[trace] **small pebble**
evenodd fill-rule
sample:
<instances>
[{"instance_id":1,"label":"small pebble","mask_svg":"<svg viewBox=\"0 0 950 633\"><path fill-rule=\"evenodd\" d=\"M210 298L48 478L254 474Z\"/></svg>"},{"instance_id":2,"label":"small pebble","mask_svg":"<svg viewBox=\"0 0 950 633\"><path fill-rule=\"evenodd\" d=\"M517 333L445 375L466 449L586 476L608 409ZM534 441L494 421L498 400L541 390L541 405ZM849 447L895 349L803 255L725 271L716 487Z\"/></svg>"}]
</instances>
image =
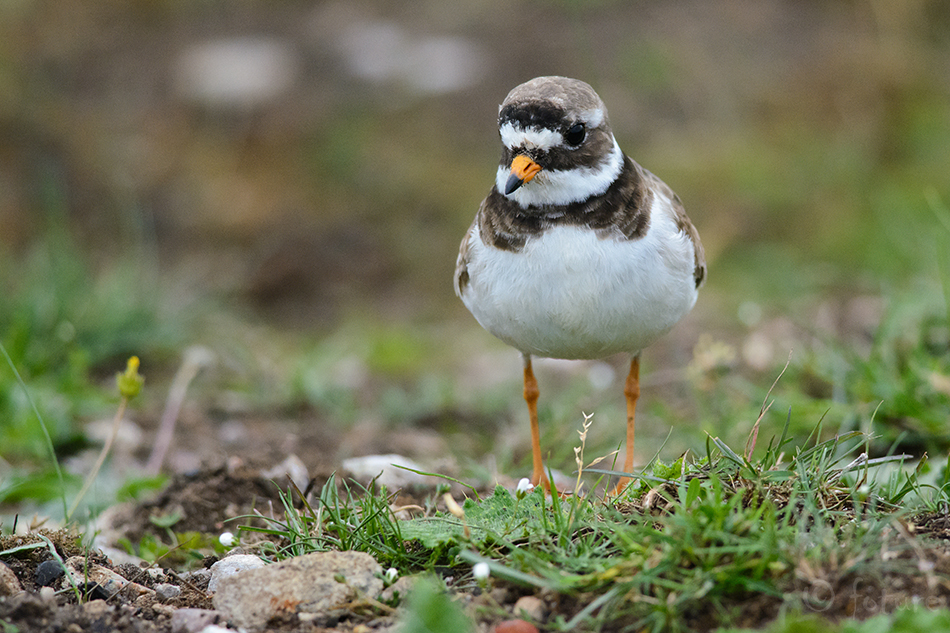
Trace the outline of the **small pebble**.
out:
<instances>
[{"instance_id":1,"label":"small pebble","mask_svg":"<svg viewBox=\"0 0 950 633\"><path fill-rule=\"evenodd\" d=\"M0 596L12 596L22 591L22 587L14 572L9 567L2 563L0 563Z\"/></svg>"},{"instance_id":2,"label":"small pebble","mask_svg":"<svg viewBox=\"0 0 950 633\"><path fill-rule=\"evenodd\" d=\"M144 570L145 572L152 581L164 581L167 575L163 569L156 567L149 567Z\"/></svg>"},{"instance_id":3,"label":"small pebble","mask_svg":"<svg viewBox=\"0 0 950 633\"><path fill-rule=\"evenodd\" d=\"M521 597L517 600L514 606L513 613L519 615L525 615L531 619L536 621L540 621L544 618L545 608L543 601L531 595Z\"/></svg>"},{"instance_id":4,"label":"small pebble","mask_svg":"<svg viewBox=\"0 0 950 633\"><path fill-rule=\"evenodd\" d=\"M300 458L295 455L291 454L280 463L273 468L261 472L261 476L269 480L277 480L285 477L296 485L302 490L305 489L310 479L309 472L306 466Z\"/></svg>"},{"instance_id":5,"label":"small pebble","mask_svg":"<svg viewBox=\"0 0 950 633\"><path fill-rule=\"evenodd\" d=\"M383 590L379 597L379 599L385 602L390 602L397 599L404 600L409 593L416 581L416 578L409 576L401 576L392 584Z\"/></svg>"},{"instance_id":6,"label":"small pebble","mask_svg":"<svg viewBox=\"0 0 950 633\"><path fill-rule=\"evenodd\" d=\"M115 595L107 590L101 585L95 582L89 582L87 583L77 584L77 587L83 595L85 599L96 601L104 601Z\"/></svg>"},{"instance_id":7,"label":"small pebble","mask_svg":"<svg viewBox=\"0 0 950 633\"><path fill-rule=\"evenodd\" d=\"M95 618L103 617L113 609L105 600L100 599L96 599L82 604L82 610L88 617Z\"/></svg>"},{"instance_id":8,"label":"small pebble","mask_svg":"<svg viewBox=\"0 0 950 633\"><path fill-rule=\"evenodd\" d=\"M49 586L58 578L64 574L63 566L57 560L48 560L38 565L36 571L36 582L41 586Z\"/></svg>"},{"instance_id":9,"label":"small pebble","mask_svg":"<svg viewBox=\"0 0 950 633\"><path fill-rule=\"evenodd\" d=\"M134 605L128 605L128 610L141 609L149 609L156 614L160 614L170 618L177 609L170 605L152 600L145 596L142 596L135 601Z\"/></svg>"},{"instance_id":10,"label":"small pebble","mask_svg":"<svg viewBox=\"0 0 950 633\"><path fill-rule=\"evenodd\" d=\"M219 625L212 624L208 625L201 629L199 633L234 633L234 630L226 627L219 626Z\"/></svg>"},{"instance_id":11,"label":"small pebble","mask_svg":"<svg viewBox=\"0 0 950 633\"><path fill-rule=\"evenodd\" d=\"M533 625L521 619L514 619L501 622L494 628L494 633L539 633L539 630Z\"/></svg>"},{"instance_id":12,"label":"small pebble","mask_svg":"<svg viewBox=\"0 0 950 633\"><path fill-rule=\"evenodd\" d=\"M503 604L509 601L509 592L506 588L502 587L493 587L489 593L490 597L496 602L500 604Z\"/></svg>"},{"instance_id":13,"label":"small pebble","mask_svg":"<svg viewBox=\"0 0 950 633\"><path fill-rule=\"evenodd\" d=\"M172 633L202 633L209 631L210 627L214 627L221 619L221 614L214 610L191 608L183 608L175 610L171 617L170 624Z\"/></svg>"},{"instance_id":14,"label":"small pebble","mask_svg":"<svg viewBox=\"0 0 950 633\"><path fill-rule=\"evenodd\" d=\"M161 583L154 587L157 597L162 601L166 601L176 597L181 594L181 588L175 585L167 583Z\"/></svg>"},{"instance_id":15,"label":"small pebble","mask_svg":"<svg viewBox=\"0 0 950 633\"><path fill-rule=\"evenodd\" d=\"M395 489L409 486L415 484L423 484L427 483L427 477L414 472L424 470L423 466L408 458L397 454L387 454L385 455L371 455L344 459L341 465L343 470L351 474L353 478L360 480L375 480L377 485L385 486L390 489Z\"/></svg>"}]
</instances>

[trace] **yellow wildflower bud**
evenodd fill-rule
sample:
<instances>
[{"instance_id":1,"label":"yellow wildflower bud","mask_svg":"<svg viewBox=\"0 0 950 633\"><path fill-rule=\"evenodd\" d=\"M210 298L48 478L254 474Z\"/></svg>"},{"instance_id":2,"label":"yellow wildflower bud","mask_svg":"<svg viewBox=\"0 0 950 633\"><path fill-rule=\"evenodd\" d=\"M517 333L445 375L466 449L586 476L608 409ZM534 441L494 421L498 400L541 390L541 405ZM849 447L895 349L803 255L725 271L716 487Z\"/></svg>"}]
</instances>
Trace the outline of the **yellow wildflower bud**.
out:
<instances>
[{"instance_id":1,"label":"yellow wildflower bud","mask_svg":"<svg viewBox=\"0 0 950 633\"><path fill-rule=\"evenodd\" d=\"M125 398L130 400L137 396L141 390L144 382L144 377L138 373L140 362L138 356L133 356L128 359L126 372L117 374L117 384L120 394Z\"/></svg>"}]
</instances>

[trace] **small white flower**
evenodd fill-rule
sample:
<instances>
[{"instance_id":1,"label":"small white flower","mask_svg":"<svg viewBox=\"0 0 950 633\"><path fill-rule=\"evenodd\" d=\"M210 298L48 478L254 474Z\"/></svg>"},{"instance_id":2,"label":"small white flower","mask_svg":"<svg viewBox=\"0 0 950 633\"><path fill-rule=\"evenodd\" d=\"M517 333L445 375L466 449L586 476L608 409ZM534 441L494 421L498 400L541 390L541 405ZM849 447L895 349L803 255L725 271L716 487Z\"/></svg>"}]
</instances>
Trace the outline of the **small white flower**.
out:
<instances>
[{"instance_id":1,"label":"small white flower","mask_svg":"<svg viewBox=\"0 0 950 633\"><path fill-rule=\"evenodd\" d=\"M516 493L516 495L520 498L531 492L535 488L530 482L528 478L522 478L518 483Z\"/></svg>"},{"instance_id":2,"label":"small white flower","mask_svg":"<svg viewBox=\"0 0 950 633\"><path fill-rule=\"evenodd\" d=\"M487 579L490 574L490 570L489 565L485 562L478 562L473 567L473 575L475 579L479 581L483 581Z\"/></svg>"},{"instance_id":3,"label":"small white flower","mask_svg":"<svg viewBox=\"0 0 950 633\"><path fill-rule=\"evenodd\" d=\"M234 544L236 540L233 533L229 532L223 532L219 537L219 541L222 545L226 547L230 547Z\"/></svg>"},{"instance_id":4,"label":"small white flower","mask_svg":"<svg viewBox=\"0 0 950 633\"><path fill-rule=\"evenodd\" d=\"M390 567L385 573L385 580L388 584L392 584L397 579L399 574L397 569L394 567Z\"/></svg>"}]
</instances>

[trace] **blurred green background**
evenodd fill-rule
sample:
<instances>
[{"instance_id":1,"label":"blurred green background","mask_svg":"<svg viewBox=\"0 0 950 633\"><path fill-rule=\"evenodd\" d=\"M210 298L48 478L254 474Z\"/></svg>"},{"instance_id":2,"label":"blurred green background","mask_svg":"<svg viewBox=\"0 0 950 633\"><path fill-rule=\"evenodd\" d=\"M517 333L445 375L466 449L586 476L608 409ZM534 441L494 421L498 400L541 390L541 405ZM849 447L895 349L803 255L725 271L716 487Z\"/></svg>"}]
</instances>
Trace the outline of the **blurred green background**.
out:
<instances>
[{"instance_id":1,"label":"blurred green background","mask_svg":"<svg viewBox=\"0 0 950 633\"><path fill-rule=\"evenodd\" d=\"M769 387L791 354L791 365L774 393L764 438L789 419L802 441L821 419L824 434L852 428L875 430L874 451L945 452L950 442L950 6L942 0L762 0L634 2L609 1L347 2L15 0L0 5L0 338L28 387L68 471L82 475L118 400L111 382L130 354L141 356L147 391L130 413L125 467L135 473L149 453L172 376L189 346L206 346L215 359L189 391L168 469L184 471L233 454L270 463L293 451L312 469L333 469L344 456L401 451L445 472L519 476L527 471L528 431L522 404L519 355L483 332L453 295L451 282L458 244L493 179L498 159L497 106L512 87L539 74L561 74L589 81L605 100L621 147L678 191L704 242L711 272L693 314L645 354L638 460L701 449L706 431L742 445ZM555 467L570 470L582 411L596 412L588 451L610 451L622 440L622 358L593 363L540 362L543 440ZM35 413L8 365L0 365L0 490L7 503L37 496L50 461Z\"/></svg>"}]
</instances>

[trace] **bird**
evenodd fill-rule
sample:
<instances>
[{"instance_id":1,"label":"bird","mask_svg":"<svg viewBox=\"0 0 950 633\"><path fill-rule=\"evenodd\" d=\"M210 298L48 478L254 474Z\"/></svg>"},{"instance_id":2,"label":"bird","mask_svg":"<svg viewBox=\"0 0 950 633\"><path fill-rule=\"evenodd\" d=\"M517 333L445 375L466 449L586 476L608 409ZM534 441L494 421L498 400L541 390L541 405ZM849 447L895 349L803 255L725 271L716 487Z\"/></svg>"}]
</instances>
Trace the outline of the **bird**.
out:
<instances>
[{"instance_id":1,"label":"bird","mask_svg":"<svg viewBox=\"0 0 950 633\"><path fill-rule=\"evenodd\" d=\"M499 108L497 120L502 152L494 183L462 240L454 274L455 292L483 328L521 353L523 364L523 396L528 409L532 446L532 484L557 493L545 472L541 449L537 405L540 394L531 357L581 360L601 359L620 353L630 354L630 367L624 386L627 414L624 472L614 491L618 494L627 487L634 464L635 409L640 395L640 358L642 350L666 333L692 309L706 277L705 253L698 233L671 187L623 153L612 131L605 104L592 87L579 79L543 75L512 88Z\"/></svg>"}]
</instances>

